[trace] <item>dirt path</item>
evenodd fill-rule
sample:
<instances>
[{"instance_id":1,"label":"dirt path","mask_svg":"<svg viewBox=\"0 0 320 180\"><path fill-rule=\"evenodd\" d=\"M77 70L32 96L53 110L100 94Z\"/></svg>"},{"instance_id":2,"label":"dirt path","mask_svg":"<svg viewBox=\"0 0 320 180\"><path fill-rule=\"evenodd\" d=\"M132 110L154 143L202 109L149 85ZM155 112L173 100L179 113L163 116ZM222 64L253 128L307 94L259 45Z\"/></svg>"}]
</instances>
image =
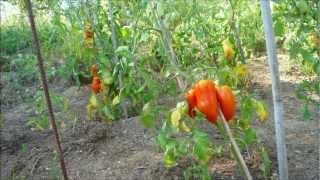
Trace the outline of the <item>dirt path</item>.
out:
<instances>
[{"instance_id":1,"label":"dirt path","mask_svg":"<svg viewBox=\"0 0 320 180\"><path fill-rule=\"evenodd\" d=\"M122 127L121 123L107 124L86 120L85 108L90 93L88 87L82 87L79 91L74 86L64 91L63 95L69 98L72 109L77 115L77 119L70 119L66 124L66 128L61 131L63 147L65 153L69 176L73 179L89 180L116 179L183 179L183 170L189 163L183 163L172 169L166 169L162 163L162 154L153 143L155 132L145 130L136 118L127 119ZM33 131L26 127L27 118L34 116L34 108L22 104L4 112L4 126L1 130L1 179L11 179L15 176L19 179L54 179L60 174L55 153L52 152L54 141L50 131L39 132ZM282 86L284 102L286 135L290 174L290 179L305 180L319 180L319 114L313 110L314 118L307 122L301 120L301 114L298 110L301 106L294 94L294 86L302 79L302 75L288 68L288 60L284 57L280 57L281 68ZM267 100L271 108L271 83L264 58L254 59L250 66L253 76L254 87L261 98ZM241 179L235 161L222 158L211 160L209 169L214 179ZM269 122L263 127L257 125L256 129L270 149L271 160L276 163L276 159L273 117L271 113ZM260 172L252 169L255 175L255 179L263 179ZM272 168L277 168L274 163Z\"/></svg>"}]
</instances>

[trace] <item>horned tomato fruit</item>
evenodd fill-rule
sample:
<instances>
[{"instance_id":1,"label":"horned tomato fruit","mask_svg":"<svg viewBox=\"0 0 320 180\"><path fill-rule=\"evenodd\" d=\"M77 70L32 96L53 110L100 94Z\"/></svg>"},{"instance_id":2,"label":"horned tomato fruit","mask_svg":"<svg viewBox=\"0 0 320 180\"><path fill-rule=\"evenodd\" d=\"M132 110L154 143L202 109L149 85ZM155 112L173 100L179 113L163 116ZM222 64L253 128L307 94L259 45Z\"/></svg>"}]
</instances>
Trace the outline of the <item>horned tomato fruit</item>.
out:
<instances>
[{"instance_id":1,"label":"horned tomato fruit","mask_svg":"<svg viewBox=\"0 0 320 180\"><path fill-rule=\"evenodd\" d=\"M197 109L205 115L208 121L210 121L212 123L216 123L217 118L218 114L218 104L216 95L216 91L214 83L210 80L200 80L195 86L194 91L195 89L196 105Z\"/></svg>"},{"instance_id":2,"label":"horned tomato fruit","mask_svg":"<svg viewBox=\"0 0 320 180\"><path fill-rule=\"evenodd\" d=\"M190 90L185 94L185 98L188 104L188 113L190 117L194 117L196 115L196 111L194 109L196 106L196 100L195 91L196 90L192 89Z\"/></svg>"},{"instance_id":3,"label":"horned tomato fruit","mask_svg":"<svg viewBox=\"0 0 320 180\"><path fill-rule=\"evenodd\" d=\"M232 92L232 91L229 86L220 86L222 87L217 86L216 88L217 92L217 98L221 109L227 121L229 121L234 117L236 108L236 103L235 98Z\"/></svg>"}]
</instances>

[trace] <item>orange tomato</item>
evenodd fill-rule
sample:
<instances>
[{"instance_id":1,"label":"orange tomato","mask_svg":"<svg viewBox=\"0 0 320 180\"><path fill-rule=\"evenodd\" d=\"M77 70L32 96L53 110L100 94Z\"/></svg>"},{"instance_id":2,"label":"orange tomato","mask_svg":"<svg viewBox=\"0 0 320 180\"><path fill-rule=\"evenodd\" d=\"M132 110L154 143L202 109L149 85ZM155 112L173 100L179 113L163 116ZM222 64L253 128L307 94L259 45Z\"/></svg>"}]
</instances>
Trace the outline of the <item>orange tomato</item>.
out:
<instances>
[{"instance_id":1,"label":"orange tomato","mask_svg":"<svg viewBox=\"0 0 320 180\"><path fill-rule=\"evenodd\" d=\"M192 89L190 90L185 94L185 98L188 104L188 113L190 117L194 117L196 115L196 111L194 109L196 106L196 102L195 91L196 90Z\"/></svg>"},{"instance_id":2,"label":"orange tomato","mask_svg":"<svg viewBox=\"0 0 320 180\"><path fill-rule=\"evenodd\" d=\"M236 103L235 98L232 92L232 91L229 86L220 86L222 87L217 86L216 88L217 92L217 97L220 107L220 108L224 115L227 121L229 121L234 117L236 108Z\"/></svg>"},{"instance_id":3,"label":"orange tomato","mask_svg":"<svg viewBox=\"0 0 320 180\"><path fill-rule=\"evenodd\" d=\"M94 77L97 76L98 70L98 65L97 64L93 64L91 67L91 72Z\"/></svg>"},{"instance_id":4,"label":"orange tomato","mask_svg":"<svg viewBox=\"0 0 320 180\"><path fill-rule=\"evenodd\" d=\"M217 118L218 114L218 104L216 95L216 91L214 83L210 80L200 80L195 86L195 91L196 103L198 110L204 114L206 116L207 120L211 122L212 123L216 123Z\"/></svg>"},{"instance_id":5,"label":"orange tomato","mask_svg":"<svg viewBox=\"0 0 320 180\"><path fill-rule=\"evenodd\" d=\"M91 86L92 91L96 94L98 94L100 92L101 88L101 81L99 77L95 76L93 79Z\"/></svg>"}]
</instances>

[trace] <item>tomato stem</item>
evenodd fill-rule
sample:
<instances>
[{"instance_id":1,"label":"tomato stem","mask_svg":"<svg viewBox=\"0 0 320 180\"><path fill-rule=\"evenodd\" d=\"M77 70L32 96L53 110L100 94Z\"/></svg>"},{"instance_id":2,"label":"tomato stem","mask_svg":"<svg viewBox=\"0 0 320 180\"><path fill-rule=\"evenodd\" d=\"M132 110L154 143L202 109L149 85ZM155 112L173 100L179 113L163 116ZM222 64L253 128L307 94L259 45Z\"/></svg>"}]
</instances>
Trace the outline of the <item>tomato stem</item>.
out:
<instances>
[{"instance_id":1,"label":"tomato stem","mask_svg":"<svg viewBox=\"0 0 320 180\"><path fill-rule=\"evenodd\" d=\"M244 173L247 179L248 180L252 180L252 177L248 169L242 156L239 148L234 139L229 126L220 108L218 108L218 112L220 117L222 121L228 137L231 142L231 145L235 156L237 161Z\"/></svg>"}]
</instances>

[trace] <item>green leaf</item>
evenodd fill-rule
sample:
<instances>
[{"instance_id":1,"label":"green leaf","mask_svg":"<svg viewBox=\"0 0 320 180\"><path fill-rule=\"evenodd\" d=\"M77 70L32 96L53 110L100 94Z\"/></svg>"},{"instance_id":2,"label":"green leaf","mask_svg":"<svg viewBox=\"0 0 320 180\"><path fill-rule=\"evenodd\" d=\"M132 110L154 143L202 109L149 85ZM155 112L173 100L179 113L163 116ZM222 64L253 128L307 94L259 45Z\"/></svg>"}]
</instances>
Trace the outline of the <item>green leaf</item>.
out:
<instances>
[{"instance_id":1,"label":"green leaf","mask_svg":"<svg viewBox=\"0 0 320 180\"><path fill-rule=\"evenodd\" d=\"M104 83L108 85L112 84L113 82L113 78L110 72L111 71L103 71L102 78L103 83Z\"/></svg>"},{"instance_id":2,"label":"green leaf","mask_svg":"<svg viewBox=\"0 0 320 180\"><path fill-rule=\"evenodd\" d=\"M213 151L213 155L219 157L221 157L223 154L223 146L221 145L216 145L215 147L214 145Z\"/></svg>"},{"instance_id":3,"label":"green leaf","mask_svg":"<svg viewBox=\"0 0 320 180\"><path fill-rule=\"evenodd\" d=\"M204 133L199 131L194 131L193 134L193 139L195 143L193 149L193 154L199 159L202 164L207 164L210 159L210 158L212 154L212 150L210 147L210 142L208 137L207 134Z\"/></svg>"},{"instance_id":4,"label":"green leaf","mask_svg":"<svg viewBox=\"0 0 320 180\"><path fill-rule=\"evenodd\" d=\"M282 22L281 22L278 18L276 22L275 20L275 26L274 24L275 30L275 35L278 36L282 37L285 32L284 30L284 26Z\"/></svg>"},{"instance_id":5,"label":"green leaf","mask_svg":"<svg viewBox=\"0 0 320 180\"><path fill-rule=\"evenodd\" d=\"M177 156L181 156L187 153L188 151L188 145L190 145L186 142L188 141L186 141L182 139L183 140L179 140L178 146L176 150L177 154Z\"/></svg>"},{"instance_id":6,"label":"green leaf","mask_svg":"<svg viewBox=\"0 0 320 180\"><path fill-rule=\"evenodd\" d=\"M270 171L271 161L269 157L268 153L264 147L262 149L262 154L263 168L263 172L265 178L266 176L266 179L269 175Z\"/></svg>"},{"instance_id":7,"label":"green leaf","mask_svg":"<svg viewBox=\"0 0 320 180\"><path fill-rule=\"evenodd\" d=\"M168 149L165 151L164 158L164 163L165 167L169 168L174 166L175 164L176 166L176 159L174 153L174 149Z\"/></svg>"},{"instance_id":8,"label":"green leaf","mask_svg":"<svg viewBox=\"0 0 320 180\"><path fill-rule=\"evenodd\" d=\"M246 128L248 127L250 123L253 116L254 106L252 99L249 97L243 97L243 99L241 99L240 116L240 123L241 127Z\"/></svg>"},{"instance_id":9,"label":"green leaf","mask_svg":"<svg viewBox=\"0 0 320 180\"><path fill-rule=\"evenodd\" d=\"M305 61L312 63L316 62L316 60L312 54L312 53L309 52L305 50L302 50L300 51L303 59Z\"/></svg>"},{"instance_id":10,"label":"green leaf","mask_svg":"<svg viewBox=\"0 0 320 180\"><path fill-rule=\"evenodd\" d=\"M257 139L256 132L254 129L250 128L244 130L244 135L243 139L247 144L251 144L253 142Z\"/></svg>"},{"instance_id":11,"label":"green leaf","mask_svg":"<svg viewBox=\"0 0 320 180\"><path fill-rule=\"evenodd\" d=\"M309 110L307 105L306 104L303 108L302 106L301 112L302 110L303 118L305 121L310 120L312 115L310 111L311 110Z\"/></svg>"},{"instance_id":12,"label":"green leaf","mask_svg":"<svg viewBox=\"0 0 320 180\"><path fill-rule=\"evenodd\" d=\"M167 144L168 144L169 139L166 134L165 131L161 130L163 131L160 131L160 132L156 138L156 142L160 147L161 149L165 149L166 145Z\"/></svg>"},{"instance_id":13,"label":"green leaf","mask_svg":"<svg viewBox=\"0 0 320 180\"><path fill-rule=\"evenodd\" d=\"M143 111L139 119L147 129L148 128L154 127L155 123L155 117L154 113L151 108L150 105L150 103L146 103L143 108Z\"/></svg>"},{"instance_id":14,"label":"green leaf","mask_svg":"<svg viewBox=\"0 0 320 180\"><path fill-rule=\"evenodd\" d=\"M290 57L293 59L296 59L298 55L299 50L300 48L295 44L291 44L289 50Z\"/></svg>"},{"instance_id":15,"label":"green leaf","mask_svg":"<svg viewBox=\"0 0 320 180\"><path fill-rule=\"evenodd\" d=\"M129 52L129 47L127 46L119 46L116 50L115 52L118 54L124 54L128 52Z\"/></svg>"},{"instance_id":16,"label":"green leaf","mask_svg":"<svg viewBox=\"0 0 320 180\"><path fill-rule=\"evenodd\" d=\"M114 115L113 114L110 110L108 106L104 106L102 109L103 114L108 118L112 120L115 119Z\"/></svg>"},{"instance_id":17,"label":"green leaf","mask_svg":"<svg viewBox=\"0 0 320 180\"><path fill-rule=\"evenodd\" d=\"M126 39L129 37L130 33L130 27L126 26L122 26L124 27L120 28L120 32L123 38Z\"/></svg>"}]
</instances>

